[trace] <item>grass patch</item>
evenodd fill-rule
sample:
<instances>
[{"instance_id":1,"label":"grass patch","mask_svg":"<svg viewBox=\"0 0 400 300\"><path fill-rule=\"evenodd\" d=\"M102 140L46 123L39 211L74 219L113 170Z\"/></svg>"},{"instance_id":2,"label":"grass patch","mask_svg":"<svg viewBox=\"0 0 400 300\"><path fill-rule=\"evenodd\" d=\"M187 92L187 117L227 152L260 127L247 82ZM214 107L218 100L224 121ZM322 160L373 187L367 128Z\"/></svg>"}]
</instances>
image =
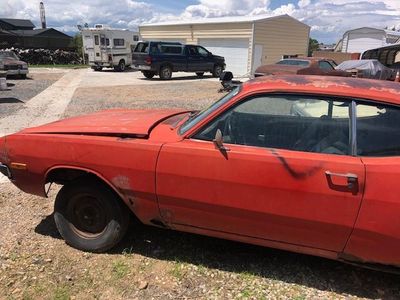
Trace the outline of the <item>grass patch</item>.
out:
<instances>
[{"instance_id":1,"label":"grass patch","mask_svg":"<svg viewBox=\"0 0 400 300\"><path fill-rule=\"evenodd\" d=\"M70 298L70 293L69 288L65 286L60 286L62 287L57 287L55 291L54 290L54 295L53 299L56 300L69 300Z\"/></svg>"},{"instance_id":2,"label":"grass patch","mask_svg":"<svg viewBox=\"0 0 400 300\"><path fill-rule=\"evenodd\" d=\"M127 275L129 270L129 266L125 263L121 261L115 261L113 264L112 271L113 277L116 279L121 279Z\"/></svg>"},{"instance_id":3,"label":"grass patch","mask_svg":"<svg viewBox=\"0 0 400 300\"><path fill-rule=\"evenodd\" d=\"M185 275L185 271L183 269L185 264L178 261L176 261L172 267L172 268L169 273L174 277L179 280L183 279L184 275Z\"/></svg>"}]
</instances>

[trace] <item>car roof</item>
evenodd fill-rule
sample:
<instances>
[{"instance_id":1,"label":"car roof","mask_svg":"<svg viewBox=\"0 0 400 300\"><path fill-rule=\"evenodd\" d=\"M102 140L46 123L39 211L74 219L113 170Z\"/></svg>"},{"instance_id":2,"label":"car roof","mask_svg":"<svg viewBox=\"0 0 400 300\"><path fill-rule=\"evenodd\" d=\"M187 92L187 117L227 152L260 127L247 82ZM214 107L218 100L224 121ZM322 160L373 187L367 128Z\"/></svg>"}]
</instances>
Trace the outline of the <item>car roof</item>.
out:
<instances>
[{"instance_id":1,"label":"car roof","mask_svg":"<svg viewBox=\"0 0 400 300\"><path fill-rule=\"evenodd\" d=\"M400 105L400 83L381 80L354 78L334 76L300 75L279 75L277 76L266 76L258 77L243 84L242 89L244 93L251 92L278 92L314 94L364 99L393 104Z\"/></svg>"},{"instance_id":2,"label":"car roof","mask_svg":"<svg viewBox=\"0 0 400 300\"><path fill-rule=\"evenodd\" d=\"M291 60L308 61L320 61L324 60L333 61L332 59L329 59L321 57L296 57L292 58L286 58L281 60Z\"/></svg>"}]
</instances>

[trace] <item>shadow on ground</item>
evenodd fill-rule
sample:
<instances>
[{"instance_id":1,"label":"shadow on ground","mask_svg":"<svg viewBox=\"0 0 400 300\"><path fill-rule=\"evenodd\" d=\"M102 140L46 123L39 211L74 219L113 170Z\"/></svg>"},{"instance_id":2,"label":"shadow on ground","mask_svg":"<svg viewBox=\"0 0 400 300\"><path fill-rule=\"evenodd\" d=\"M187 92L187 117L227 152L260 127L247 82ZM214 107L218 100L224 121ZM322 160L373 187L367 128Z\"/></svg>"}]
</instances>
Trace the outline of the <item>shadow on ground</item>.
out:
<instances>
[{"instance_id":1,"label":"shadow on ground","mask_svg":"<svg viewBox=\"0 0 400 300\"><path fill-rule=\"evenodd\" d=\"M138 72L137 70L129 68L126 68L125 71L122 72L114 70L113 68L105 68L100 71L95 71L95 72L112 73L129 73Z\"/></svg>"},{"instance_id":2,"label":"shadow on ground","mask_svg":"<svg viewBox=\"0 0 400 300\"><path fill-rule=\"evenodd\" d=\"M12 97L5 97L1 98L0 96L0 104L3 103L24 103L24 102L16 98Z\"/></svg>"},{"instance_id":3,"label":"shadow on ground","mask_svg":"<svg viewBox=\"0 0 400 300\"><path fill-rule=\"evenodd\" d=\"M115 248L111 250L108 254L139 254L151 258L169 261L177 261L235 273L244 273L266 278L304 286L324 291L330 291L341 294L367 298L400 299L400 276L361 268L326 259L250 245L202 236L161 229L142 225L135 222L131 227L125 239ZM52 214L46 218L36 227L35 232L55 238L61 238L57 231Z\"/></svg>"},{"instance_id":4,"label":"shadow on ground","mask_svg":"<svg viewBox=\"0 0 400 300\"><path fill-rule=\"evenodd\" d=\"M165 80L158 77L153 77L155 78L150 79L143 77L144 78L139 78L140 80L149 81L174 81L191 80L195 80L206 79L215 78L211 75L204 75L203 77L199 77L195 75L193 76L182 76L176 77L172 76L172 78L168 80Z\"/></svg>"}]
</instances>

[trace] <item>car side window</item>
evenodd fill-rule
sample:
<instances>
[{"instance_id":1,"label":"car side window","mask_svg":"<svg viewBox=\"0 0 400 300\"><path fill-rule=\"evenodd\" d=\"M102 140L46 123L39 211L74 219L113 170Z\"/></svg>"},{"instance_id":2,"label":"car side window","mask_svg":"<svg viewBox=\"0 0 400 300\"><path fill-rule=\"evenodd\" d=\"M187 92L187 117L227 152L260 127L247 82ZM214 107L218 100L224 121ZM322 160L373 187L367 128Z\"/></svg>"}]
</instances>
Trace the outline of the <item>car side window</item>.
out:
<instances>
[{"instance_id":1,"label":"car side window","mask_svg":"<svg viewBox=\"0 0 400 300\"><path fill-rule=\"evenodd\" d=\"M321 61L319 62L319 66L321 69L328 70L332 70L334 69L332 65L329 62L325 61Z\"/></svg>"},{"instance_id":2,"label":"car side window","mask_svg":"<svg viewBox=\"0 0 400 300\"><path fill-rule=\"evenodd\" d=\"M200 55L206 57L208 56L208 51L206 50L202 47L197 47L197 51L199 54Z\"/></svg>"},{"instance_id":3,"label":"car side window","mask_svg":"<svg viewBox=\"0 0 400 300\"><path fill-rule=\"evenodd\" d=\"M400 156L400 108L386 105L363 103L357 103L357 155L371 157L381 157Z\"/></svg>"},{"instance_id":4,"label":"car side window","mask_svg":"<svg viewBox=\"0 0 400 300\"><path fill-rule=\"evenodd\" d=\"M349 154L349 104L346 100L300 95L261 95L242 102L219 116L191 138L210 141L214 139L217 129L221 130L225 143L270 148L284 149L297 151L344 155Z\"/></svg>"},{"instance_id":5,"label":"car side window","mask_svg":"<svg viewBox=\"0 0 400 300\"><path fill-rule=\"evenodd\" d=\"M189 48L188 46L188 51L190 56L197 56L198 54L196 47L190 46Z\"/></svg>"}]
</instances>

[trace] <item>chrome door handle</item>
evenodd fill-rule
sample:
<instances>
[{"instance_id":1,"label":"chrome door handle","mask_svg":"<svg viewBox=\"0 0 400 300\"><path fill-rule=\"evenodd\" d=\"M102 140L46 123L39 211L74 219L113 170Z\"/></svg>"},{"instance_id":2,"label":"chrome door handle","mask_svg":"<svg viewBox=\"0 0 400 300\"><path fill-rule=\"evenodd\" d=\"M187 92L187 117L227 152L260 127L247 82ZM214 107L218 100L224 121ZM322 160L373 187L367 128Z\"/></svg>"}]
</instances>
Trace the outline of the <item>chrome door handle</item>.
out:
<instances>
[{"instance_id":1,"label":"chrome door handle","mask_svg":"<svg viewBox=\"0 0 400 300\"><path fill-rule=\"evenodd\" d=\"M337 173L329 171L326 171L325 173L327 177L331 178L332 177L342 177L347 178L347 188L352 191L356 189L357 188L358 190L358 177L356 174L350 173Z\"/></svg>"}]
</instances>

